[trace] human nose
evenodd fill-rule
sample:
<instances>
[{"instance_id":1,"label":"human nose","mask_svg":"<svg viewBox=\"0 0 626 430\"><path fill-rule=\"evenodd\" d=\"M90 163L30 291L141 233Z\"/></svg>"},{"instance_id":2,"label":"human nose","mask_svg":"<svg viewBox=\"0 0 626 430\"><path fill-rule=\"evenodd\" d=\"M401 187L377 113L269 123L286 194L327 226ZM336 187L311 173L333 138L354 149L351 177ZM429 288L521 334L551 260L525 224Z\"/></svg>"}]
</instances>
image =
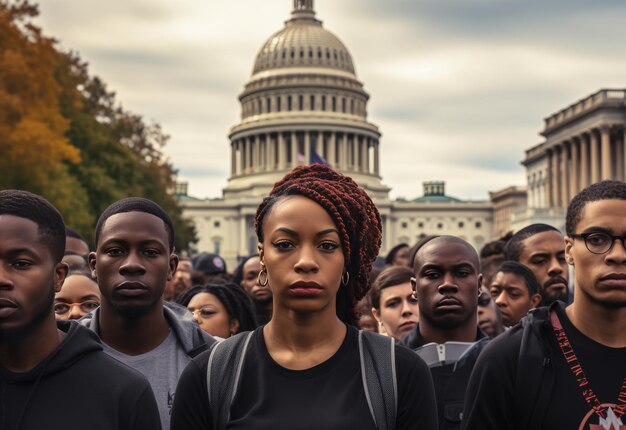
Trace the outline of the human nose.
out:
<instances>
[{"instance_id":1,"label":"human nose","mask_svg":"<svg viewBox=\"0 0 626 430\"><path fill-rule=\"evenodd\" d=\"M550 266L548 270L548 274L551 276L562 275L563 273L563 269L562 264L556 256L553 256L550 261Z\"/></svg>"},{"instance_id":2,"label":"human nose","mask_svg":"<svg viewBox=\"0 0 626 430\"><path fill-rule=\"evenodd\" d=\"M496 305L500 307L504 307L508 306L508 302L507 302L505 293L503 292L502 292L496 297L495 301Z\"/></svg>"},{"instance_id":3,"label":"human nose","mask_svg":"<svg viewBox=\"0 0 626 430\"><path fill-rule=\"evenodd\" d=\"M626 263L626 245L624 241L626 240L626 236L619 238L613 238L613 245L606 255L605 258L608 263L618 264L622 264Z\"/></svg>"},{"instance_id":4,"label":"human nose","mask_svg":"<svg viewBox=\"0 0 626 430\"><path fill-rule=\"evenodd\" d=\"M141 260L141 258L137 252L130 251L127 255L120 267L120 273L125 274L133 274L142 273L146 271Z\"/></svg>"},{"instance_id":5,"label":"human nose","mask_svg":"<svg viewBox=\"0 0 626 430\"><path fill-rule=\"evenodd\" d=\"M80 309L80 303L76 303L74 304L69 304L70 308L68 315L68 319L79 319L86 314Z\"/></svg>"},{"instance_id":6,"label":"human nose","mask_svg":"<svg viewBox=\"0 0 626 430\"><path fill-rule=\"evenodd\" d=\"M5 265L2 261L2 264L0 264L0 289L12 289L13 285L13 283L8 275L7 271L5 267Z\"/></svg>"},{"instance_id":7,"label":"human nose","mask_svg":"<svg viewBox=\"0 0 626 430\"><path fill-rule=\"evenodd\" d=\"M300 248L300 254L299 252L298 260L293 268L298 272L307 272L311 271L316 272L320 268L316 259L315 247L306 245Z\"/></svg>"},{"instance_id":8,"label":"human nose","mask_svg":"<svg viewBox=\"0 0 626 430\"><path fill-rule=\"evenodd\" d=\"M448 292L456 292L458 291L458 287L455 282L453 277L452 274L448 273L446 274L445 274L443 278L443 282L438 288L438 290L440 294L444 294Z\"/></svg>"},{"instance_id":9,"label":"human nose","mask_svg":"<svg viewBox=\"0 0 626 430\"><path fill-rule=\"evenodd\" d=\"M407 317L413 314L413 310L411 307L411 305L408 300L404 299L402 303L401 315L405 317Z\"/></svg>"}]
</instances>

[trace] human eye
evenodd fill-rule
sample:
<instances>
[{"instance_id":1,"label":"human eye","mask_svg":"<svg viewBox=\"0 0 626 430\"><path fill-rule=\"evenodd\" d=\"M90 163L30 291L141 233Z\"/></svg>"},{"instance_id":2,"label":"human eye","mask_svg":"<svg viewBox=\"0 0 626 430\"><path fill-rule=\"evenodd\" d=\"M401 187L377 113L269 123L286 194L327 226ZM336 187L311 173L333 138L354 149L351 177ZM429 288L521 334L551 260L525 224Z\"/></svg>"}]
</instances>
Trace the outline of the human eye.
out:
<instances>
[{"instance_id":1,"label":"human eye","mask_svg":"<svg viewBox=\"0 0 626 430\"><path fill-rule=\"evenodd\" d=\"M277 250L282 251L286 251L294 248L294 244L291 242L287 240L281 240L277 241L272 244Z\"/></svg>"},{"instance_id":2,"label":"human eye","mask_svg":"<svg viewBox=\"0 0 626 430\"><path fill-rule=\"evenodd\" d=\"M34 263L30 261L26 260L16 260L16 261L12 263L12 267L13 267L18 270L26 270L33 266Z\"/></svg>"},{"instance_id":3,"label":"human eye","mask_svg":"<svg viewBox=\"0 0 626 430\"><path fill-rule=\"evenodd\" d=\"M83 302L81 305L81 309L85 312L91 312L100 306L100 305L97 301L91 300L89 301Z\"/></svg>"},{"instance_id":4,"label":"human eye","mask_svg":"<svg viewBox=\"0 0 626 430\"><path fill-rule=\"evenodd\" d=\"M602 246L607 244L611 239L607 234L603 233L592 233L588 235L587 235L586 239L585 239L587 243L593 246Z\"/></svg>"},{"instance_id":5,"label":"human eye","mask_svg":"<svg viewBox=\"0 0 626 430\"><path fill-rule=\"evenodd\" d=\"M324 241L318 246L324 251L328 251L330 252L335 250L339 248L339 246L337 243L330 241Z\"/></svg>"},{"instance_id":6,"label":"human eye","mask_svg":"<svg viewBox=\"0 0 626 430\"><path fill-rule=\"evenodd\" d=\"M68 305L64 303L55 303L53 308L55 313L58 314L64 314L68 312L70 308L69 305Z\"/></svg>"},{"instance_id":7,"label":"human eye","mask_svg":"<svg viewBox=\"0 0 626 430\"><path fill-rule=\"evenodd\" d=\"M410 296L409 294L408 300L409 304L414 305L418 303L417 297L416 299L412 293Z\"/></svg>"},{"instance_id":8,"label":"human eye","mask_svg":"<svg viewBox=\"0 0 626 430\"><path fill-rule=\"evenodd\" d=\"M471 275L471 271L470 271L467 269L460 269L462 270L458 270L456 274L458 275L456 276L463 278L467 277Z\"/></svg>"},{"instance_id":9,"label":"human eye","mask_svg":"<svg viewBox=\"0 0 626 430\"><path fill-rule=\"evenodd\" d=\"M491 288L489 292L492 298L497 298L499 294L499 290L495 288Z\"/></svg>"},{"instance_id":10,"label":"human eye","mask_svg":"<svg viewBox=\"0 0 626 430\"><path fill-rule=\"evenodd\" d=\"M215 313L216 315L216 311L210 308L201 308L199 311L201 318L205 318L204 319L212 317Z\"/></svg>"},{"instance_id":11,"label":"human eye","mask_svg":"<svg viewBox=\"0 0 626 430\"><path fill-rule=\"evenodd\" d=\"M122 255L123 253L122 249L118 247L113 247L105 249L104 253L109 256L112 257L116 257Z\"/></svg>"},{"instance_id":12,"label":"human eye","mask_svg":"<svg viewBox=\"0 0 626 430\"><path fill-rule=\"evenodd\" d=\"M391 300L385 303L385 307L390 308L394 308L398 306L400 302L399 300Z\"/></svg>"},{"instance_id":13,"label":"human eye","mask_svg":"<svg viewBox=\"0 0 626 430\"><path fill-rule=\"evenodd\" d=\"M154 249L147 249L145 250L144 251L144 255L148 256L149 257L155 257L161 254L160 253L158 250Z\"/></svg>"},{"instance_id":14,"label":"human eye","mask_svg":"<svg viewBox=\"0 0 626 430\"><path fill-rule=\"evenodd\" d=\"M534 257L530 259L530 263L534 265L542 265L548 262L548 259L544 257Z\"/></svg>"},{"instance_id":15,"label":"human eye","mask_svg":"<svg viewBox=\"0 0 626 430\"><path fill-rule=\"evenodd\" d=\"M430 279L436 279L440 276L439 272L435 271L426 271L423 275L425 278Z\"/></svg>"}]
</instances>

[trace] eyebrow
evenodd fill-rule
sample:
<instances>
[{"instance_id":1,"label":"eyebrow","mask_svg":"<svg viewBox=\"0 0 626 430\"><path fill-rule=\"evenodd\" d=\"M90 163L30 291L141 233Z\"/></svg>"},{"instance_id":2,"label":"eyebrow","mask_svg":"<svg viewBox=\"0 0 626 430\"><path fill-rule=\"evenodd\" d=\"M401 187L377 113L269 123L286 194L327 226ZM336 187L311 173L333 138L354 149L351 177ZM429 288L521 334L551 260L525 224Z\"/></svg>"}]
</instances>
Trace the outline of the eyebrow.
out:
<instances>
[{"instance_id":1,"label":"eyebrow","mask_svg":"<svg viewBox=\"0 0 626 430\"><path fill-rule=\"evenodd\" d=\"M469 268L477 272L477 270L475 266L469 262L463 262L452 265L452 269L467 268ZM422 270L429 269L440 269L440 271L443 267L442 265L433 263L427 263L421 266L420 273Z\"/></svg>"},{"instance_id":2,"label":"eyebrow","mask_svg":"<svg viewBox=\"0 0 626 430\"><path fill-rule=\"evenodd\" d=\"M298 237L299 235L297 232L286 227L280 227L275 230L281 232L282 232L295 237ZM316 237L322 236L333 233L339 234L338 230L333 228L329 229L323 230L315 234Z\"/></svg>"},{"instance_id":3,"label":"eyebrow","mask_svg":"<svg viewBox=\"0 0 626 430\"><path fill-rule=\"evenodd\" d=\"M95 299L100 300L100 297L97 296L93 294L92 294L81 297L80 300L81 302L87 300L91 299ZM69 300L63 297L55 297L55 300L67 303L69 303Z\"/></svg>"},{"instance_id":4,"label":"eyebrow","mask_svg":"<svg viewBox=\"0 0 626 430\"><path fill-rule=\"evenodd\" d=\"M613 230L609 228L607 228L596 226L590 226L583 230L583 233L602 232L611 235L613 235Z\"/></svg>"},{"instance_id":5,"label":"eyebrow","mask_svg":"<svg viewBox=\"0 0 626 430\"><path fill-rule=\"evenodd\" d=\"M155 244L167 249L168 247L169 246L160 241L156 239L148 239L146 240L140 241L139 244L143 246ZM118 238L112 238L103 242L100 246L103 247L111 244L115 244L117 243L127 245L129 242L126 240Z\"/></svg>"}]
</instances>

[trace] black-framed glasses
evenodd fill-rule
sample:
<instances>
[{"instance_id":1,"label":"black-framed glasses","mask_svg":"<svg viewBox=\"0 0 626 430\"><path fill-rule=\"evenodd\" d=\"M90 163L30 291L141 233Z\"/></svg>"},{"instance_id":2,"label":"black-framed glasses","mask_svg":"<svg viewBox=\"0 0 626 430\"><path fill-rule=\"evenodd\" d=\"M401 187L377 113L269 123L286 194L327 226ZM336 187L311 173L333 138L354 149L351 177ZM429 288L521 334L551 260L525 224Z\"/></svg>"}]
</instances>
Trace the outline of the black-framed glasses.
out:
<instances>
[{"instance_id":1,"label":"black-framed glasses","mask_svg":"<svg viewBox=\"0 0 626 430\"><path fill-rule=\"evenodd\" d=\"M68 313L74 306L79 306L82 312L89 313L93 311L100 306L100 303L94 300L88 300L83 302L75 303L58 302L54 304L54 312L60 315Z\"/></svg>"},{"instance_id":2,"label":"black-framed glasses","mask_svg":"<svg viewBox=\"0 0 626 430\"><path fill-rule=\"evenodd\" d=\"M604 254L609 252L613 247L616 240L620 240L626 250L626 235L620 236L616 236L603 232L590 232L592 233L572 234L569 236L575 239L583 239L586 247L591 253L598 254Z\"/></svg>"}]
</instances>

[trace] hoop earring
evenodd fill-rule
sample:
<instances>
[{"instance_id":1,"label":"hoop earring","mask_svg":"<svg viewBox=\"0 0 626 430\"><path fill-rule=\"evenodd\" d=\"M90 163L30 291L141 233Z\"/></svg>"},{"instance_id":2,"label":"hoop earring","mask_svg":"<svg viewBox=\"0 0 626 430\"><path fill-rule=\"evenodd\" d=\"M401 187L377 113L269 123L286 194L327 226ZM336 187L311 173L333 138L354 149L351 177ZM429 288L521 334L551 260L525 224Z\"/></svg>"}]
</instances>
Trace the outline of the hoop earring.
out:
<instances>
[{"instance_id":1,"label":"hoop earring","mask_svg":"<svg viewBox=\"0 0 626 430\"><path fill-rule=\"evenodd\" d=\"M341 279L341 283L343 286L347 286L349 282L350 278L349 272L347 271L346 271L342 274ZM345 276L345 281L344 278L344 274Z\"/></svg>"},{"instance_id":2,"label":"hoop earring","mask_svg":"<svg viewBox=\"0 0 626 430\"><path fill-rule=\"evenodd\" d=\"M265 287L268 285L268 277L267 270L264 266L261 271L260 270L257 279L260 286ZM264 280L261 279L262 275L264 275Z\"/></svg>"},{"instance_id":3,"label":"hoop earring","mask_svg":"<svg viewBox=\"0 0 626 430\"><path fill-rule=\"evenodd\" d=\"M418 300L417 295L416 297L416 293L414 290L411 294L411 298L417 302Z\"/></svg>"}]
</instances>

